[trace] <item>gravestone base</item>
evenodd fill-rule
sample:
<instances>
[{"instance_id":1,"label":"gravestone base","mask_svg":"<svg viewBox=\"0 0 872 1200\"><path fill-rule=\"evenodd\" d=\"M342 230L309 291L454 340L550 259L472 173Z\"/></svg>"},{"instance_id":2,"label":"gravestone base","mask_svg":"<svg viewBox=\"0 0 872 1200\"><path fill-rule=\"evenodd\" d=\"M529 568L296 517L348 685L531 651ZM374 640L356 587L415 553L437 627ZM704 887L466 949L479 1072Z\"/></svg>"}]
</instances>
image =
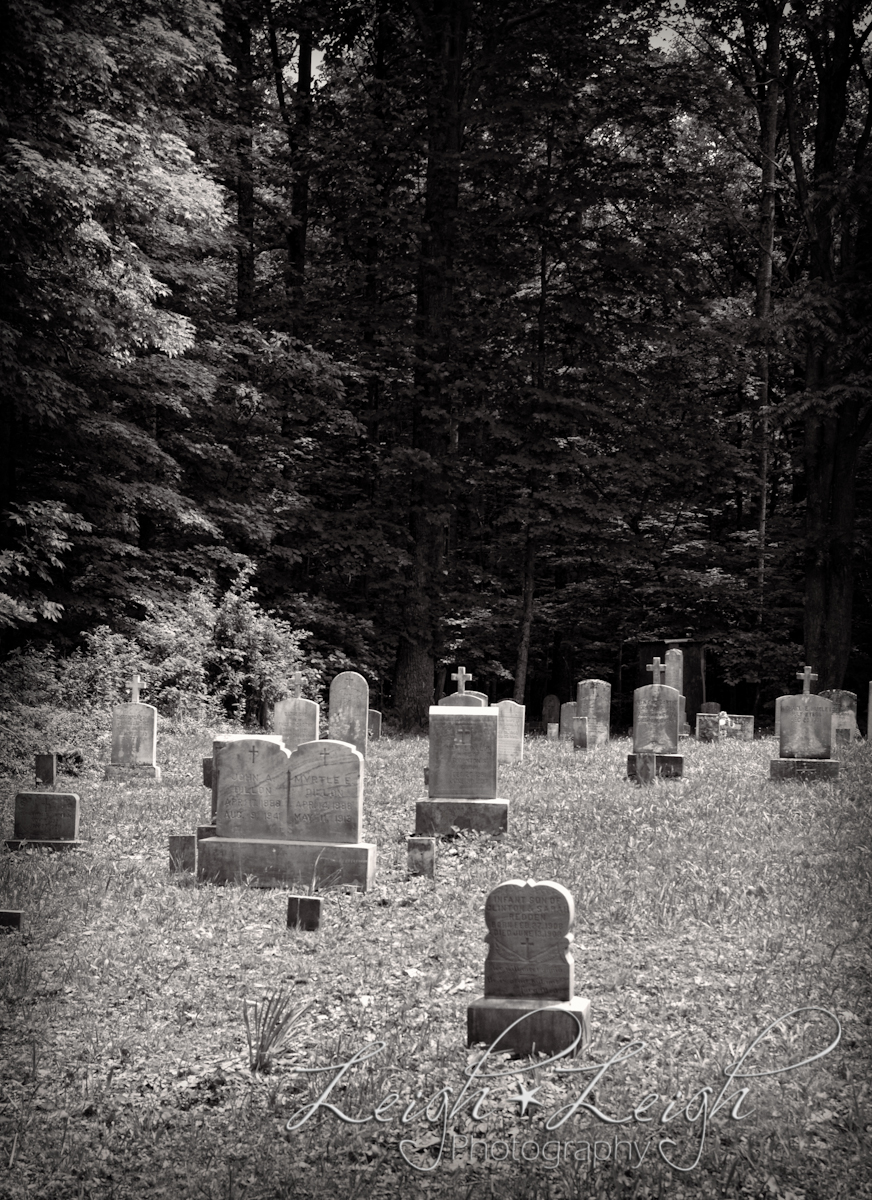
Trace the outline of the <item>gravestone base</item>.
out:
<instances>
[{"instance_id":1,"label":"gravestone base","mask_svg":"<svg viewBox=\"0 0 872 1200\"><path fill-rule=\"evenodd\" d=\"M656 773L658 777L671 778L679 778L683 776L683 768L684 756L676 754L658 754L654 755L656 760ZM629 754L627 760L627 774L630 779L636 778L636 754Z\"/></svg>"},{"instance_id":2,"label":"gravestone base","mask_svg":"<svg viewBox=\"0 0 872 1200\"><path fill-rule=\"evenodd\" d=\"M511 1051L523 1058L539 1051L553 1056L567 1049L579 1038L579 1024L584 1030L574 1053L581 1053L590 1042L590 1000L579 997L563 1002L525 998L481 997L467 1007L467 1045L482 1043L490 1047L499 1039L496 1052Z\"/></svg>"},{"instance_id":3,"label":"gravestone base","mask_svg":"<svg viewBox=\"0 0 872 1200\"><path fill-rule=\"evenodd\" d=\"M420 799L416 804L415 837L450 837L454 829L467 830L498 835L508 831L508 801L500 799L477 800L473 799L441 799Z\"/></svg>"},{"instance_id":4,"label":"gravestone base","mask_svg":"<svg viewBox=\"0 0 872 1200\"><path fill-rule=\"evenodd\" d=\"M435 880L436 838L412 836L408 840L407 850L408 854L408 876L421 876Z\"/></svg>"},{"instance_id":5,"label":"gravestone base","mask_svg":"<svg viewBox=\"0 0 872 1200\"><path fill-rule=\"evenodd\" d=\"M124 780L128 782L136 781L149 780L159 783L161 779L161 768L156 766L142 765L132 766L113 764L104 764L104 781L113 781Z\"/></svg>"},{"instance_id":6,"label":"gravestone base","mask_svg":"<svg viewBox=\"0 0 872 1200\"><path fill-rule=\"evenodd\" d=\"M822 759L781 758L770 761L770 779L781 780L815 781L819 780L836 779L839 773L839 761L835 759Z\"/></svg>"},{"instance_id":7,"label":"gravestone base","mask_svg":"<svg viewBox=\"0 0 872 1200\"><path fill-rule=\"evenodd\" d=\"M42 849L56 851L83 849L86 843L80 840L62 840L23 838L13 838L5 841L6 848L11 851L17 851L23 848L28 849Z\"/></svg>"},{"instance_id":8,"label":"gravestone base","mask_svg":"<svg viewBox=\"0 0 872 1200\"><path fill-rule=\"evenodd\" d=\"M336 886L354 886L365 892L372 885L375 873L376 845L367 843L326 843L244 838L227 838L209 837L198 842L197 876L200 881L218 883L247 883L251 886L261 888L281 887L303 889Z\"/></svg>"}]
</instances>

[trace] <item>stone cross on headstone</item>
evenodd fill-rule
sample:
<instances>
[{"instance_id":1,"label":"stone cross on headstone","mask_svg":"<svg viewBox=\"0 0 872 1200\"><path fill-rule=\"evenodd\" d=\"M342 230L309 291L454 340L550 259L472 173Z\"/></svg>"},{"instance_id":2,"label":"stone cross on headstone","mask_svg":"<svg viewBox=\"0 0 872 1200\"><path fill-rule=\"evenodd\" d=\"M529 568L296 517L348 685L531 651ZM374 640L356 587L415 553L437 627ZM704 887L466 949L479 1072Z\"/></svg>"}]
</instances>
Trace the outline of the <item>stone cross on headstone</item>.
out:
<instances>
[{"instance_id":1,"label":"stone cross on headstone","mask_svg":"<svg viewBox=\"0 0 872 1200\"><path fill-rule=\"evenodd\" d=\"M302 687L304 680L302 673L298 669L291 678L291 698L298 699L302 697Z\"/></svg>"},{"instance_id":2,"label":"stone cross on headstone","mask_svg":"<svg viewBox=\"0 0 872 1200\"><path fill-rule=\"evenodd\" d=\"M139 703L141 682L139 673L135 673L127 684L126 687L131 691L131 703Z\"/></svg>"},{"instance_id":3,"label":"stone cross on headstone","mask_svg":"<svg viewBox=\"0 0 872 1200\"><path fill-rule=\"evenodd\" d=\"M652 683L658 685L662 683L662 679L666 669L661 664L659 657L656 657L652 663L646 667L646 671L652 672Z\"/></svg>"},{"instance_id":4,"label":"stone cross on headstone","mask_svg":"<svg viewBox=\"0 0 872 1200\"><path fill-rule=\"evenodd\" d=\"M457 690L460 695L465 694L465 683L473 678L471 673L466 673L464 665L459 665L457 674L452 672L451 679L457 682Z\"/></svg>"},{"instance_id":5,"label":"stone cross on headstone","mask_svg":"<svg viewBox=\"0 0 872 1200\"><path fill-rule=\"evenodd\" d=\"M818 680L818 675L812 672L812 667L804 664L802 673L796 673L796 679L803 681L803 695L810 695L810 682Z\"/></svg>"}]
</instances>

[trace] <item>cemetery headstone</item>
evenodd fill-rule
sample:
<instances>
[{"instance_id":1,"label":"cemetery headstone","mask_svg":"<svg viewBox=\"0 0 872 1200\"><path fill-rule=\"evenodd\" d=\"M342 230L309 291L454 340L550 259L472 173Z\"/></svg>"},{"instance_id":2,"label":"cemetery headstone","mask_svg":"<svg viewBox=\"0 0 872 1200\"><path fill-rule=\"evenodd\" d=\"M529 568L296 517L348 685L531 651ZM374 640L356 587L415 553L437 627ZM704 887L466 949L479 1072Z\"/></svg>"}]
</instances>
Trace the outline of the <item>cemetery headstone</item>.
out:
<instances>
[{"instance_id":1,"label":"cemetery headstone","mask_svg":"<svg viewBox=\"0 0 872 1200\"><path fill-rule=\"evenodd\" d=\"M723 712L718 716L721 723L721 733L723 737L744 741L754 741L754 714L727 714Z\"/></svg>"},{"instance_id":2,"label":"cemetery headstone","mask_svg":"<svg viewBox=\"0 0 872 1200\"><path fill-rule=\"evenodd\" d=\"M774 721L775 727L775 735L776 739L780 739L781 718L781 710L783 702L787 697L783 695L776 698L775 703L775 717Z\"/></svg>"},{"instance_id":3,"label":"cemetery headstone","mask_svg":"<svg viewBox=\"0 0 872 1200\"><path fill-rule=\"evenodd\" d=\"M483 693L466 690L465 684L473 678L471 674L466 672L464 666L460 665L457 672L451 675L451 679L457 682L457 691L443 697L438 701L438 706L447 707L487 707L487 698Z\"/></svg>"},{"instance_id":4,"label":"cemetery headstone","mask_svg":"<svg viewBox=\"0 0 872 1200\"><path fill-rule=\"evenodd\" d=\"M502 763L519 762L523 760L525 719L525 707L507 698L494 706L498 711L498 762Z\"/></svg>"},{"instance_id":5,"label":"cemetery headstone","mask_svg":"<svg viewBox=\"0 0 872 1200\"><path fill-rule=\"evenodd\" d=\"M491 890L485 904L488 952L485 964L484 995L467 1007L467 1044L480 1043L527 1057L535 1050L552 1056L576 1044L576 1051L583 1050L590 1040L590 1000L574 996L574 962L571 952L574 903L569 891L558 883L511 880Z\"/></svg>"},{"instance_id":6,"label":"cemetery headstone","mask_svg":"<svg viewBox=\"0 0 872 1200\"><path fill-rule=\"evenodd\" d=\"M589 747L589 725L590 719L585 716L575 716L572 722L572 730L573 746L576 751L587 750Z\"/></svg>"},{"instance_id":7,"label":"cemetery headstone","mask_svg":"<svg viewBox=\"0 0 872 1200\"><path fill-rule=\"evenodd\" d=\"M436 837L410 837L408 841L407 851L408 857L408 876L420 876L435 879Z\"/></svg>"},{"instance_id":8,"label":"cemetery headstone","mask_svg":"<svg viewBox=\"0 0 872 1200\"><path fill-rule=\"evenodd\" d=\"M290 752L271 738L255 737L215 744L213 775L217 780L216 836L200 839L198 849L198 878L219 883L248 880L255 887L286 887L303 891L331 885L352 885L366 891L374 877L376 846L361 841L364 771L364 758L353 745L331 739L308 742Z\"/></svg>"},{"instance_id":9,"label":"cemetery headstone","mask_svg":"<svg viewBox=\"0 0 872 1200\"><path fill-rule=\"evenodd\" d=\"M683 652L679 649L674 647L667 650L665 656L665 676L664 681L667 686L674 687L680 695L679 730L681 736L689 736L690 730L686 720L686 699L684 695L684 675Z\"/></svg>"},{"instance_id":10,"label":"cemetery headstone","mask_svg":"<svg viewBox=\"0 0 872 1200\"><path fill-rule=\"evenodd\" d=\"M824 691L819 694L833 703L832 732L832 745L847 744L860 737L857 722L857 694L843 689L833 689Z\"/></svg>"},{"instance_id":11,"label":"cemetery headstone","mask_svg":"<svg viewBox=\"0 0 872 1200\"><path fill-rule=\"evenodd\" d=\"M708 714L718 714L721 710L721 705L717 702L706 702L701 705L700 712Z\"/></svg>"},{"instance_id":12,"label":"cemetery headstone","mask_svg":"<svg viewBox=\"0 0 872 1200\"><path fill-rule=\"evenodd\" d=\"M498 743L499 711L495 708L475 708L436 705L429 709L429 759L428 798L417 801L415 836L447 836L455 829L466 829L497 834L506 832L508 825L508 802L498 797Z\"/></svg>"},{"instance_id":13,"label":"cemetery headstone","mask_svg":"<svg viewBox=\"0 0 872 1200\"><path fill-rule=\"evenodd\" d=\"M563 703L560 708L559 729L559 735L560 739L567 740L573 738L573 722L577 714L575 701Z\"/></svg>"},{"instance_id":14,"label":"cemetery headstone","mask_svg":"<svg viewBox=\"0 0 872 1200\"><path fill-rule=\"evenodd\" d=\"M370 709L368 712L368 738L371 740L377 740L381 738L382 722L382 712Z\"/></svg>"},{"instance_id":15,"label":"cemetery headstone","mask_svg":"<svg viewBox=\"0 0 872 1200\"><path fill-rule=\"evenodd\" d=\"M719 714L707 713L697 713L696 724L696 736L699 741L704 742L715 742L719 740L720 736L720 721Z\"/></svg>"},{"instance_id":16,"label":"cemetery headstone","mask_svg":"<svg viewBox=\"0 0 872 1200\"><path fill-rule=\"evenodd\" d=\"M161 777L160 768L156 766L156 745L157 711L155 707L138 701L141 682L138 674L134 674L129 684L132 698L130 702L117 705L112 710L112 744L110 762L104 769L104 780L116 780L136 771L137 776L159 782Z\"/></svg>"},{"instance_id":17,"label":"cemetery headstone","mask_svg":"<svg viewBox=\"0 0 872 1200\"><path fill-rule=\"evenodd\" d=\"M329 736L331 740L349 742L365 757L367 751L369 700L369 687L363 676L356 672L342 672L332 680L329 695Z\"/></svg>"},{"instance_id":18,"label":"cemetery headstone","mask_svg":"<svg viewBox=\"0 0 872 1200\"><path fill-rule=\"evenodd\" d=\"M247 734L225 734L213 739L213 756L202 760L203 774L203 786L211 788L211 818L214 823L217 811L218 795L218 774L215 762L215 747L244 739L250 739L253 735L256 740L261 740L284 746L283 738L278 734L251 735Z\"/></svg>"},{"instance_id":19,"label":"cemetery headstone","mask_svg":"<svg viewBox=\"0 0 872 1200\"><path fill-rule=\"evenodd\" d=\"M627 766L628 778L634 778L636 774L636 756L641 753L653 753L656 757L656 771L659 776L680 777L683 773L683 756L678 754L678 746L680 711L680 696L677 690L664 684L653 683L636 689L634 693L633 753L628 755ZM653 678L658 679L661 671L659 658L655 658L652 668Z\"/></svg>"},{"instance_id":20,"label":"cemetery headstone","mask_svg":"<svg viewBox=\"0 0 872 1200\"><path fill-rule=\"evenodd\" d=\"M44 753L35 755L35 777L38 784L51 788L55 787L57 776L57 755L53 753Z\"/></svg>"},{"instance_id":21,"label":"cemetery headstone","mask_svg":"<svg viewBox=\"0 0 872 1200\"><path fill-rule=\"evenodd\" d=\"M272 721L273 733L280 736L287 750L292 751L303 743L318 740L319 736L320 707L318 703L302 697L303 674L297 670L292 677L290 696L276 703L273 710Z\"/></svg>"},{"instance_id":22,"label":"cemetery headstone","mask_svg":"<svg viewBox=\"0 0 872 1200\"><path fill-rule=\"evenodd\" d=\"M839 769L838 759L832 759L832 702L824 697L810 693L810 683L818 678L808 666L804 666L803 671L796 676L803 682L803 695L783 697L780 716L779 758L770 761L770 778L779 780L796 779L811 781L837 778Z\"/></svg>"},{"instance_id":23,"label":"cemetery headstone","mask_svg":"<svg viewBox=\"0 0 872 1200\"><path fill-rule=\"evenodd\" d=\"M555 741L559 740L559 723L556 722L552 723L549 722L546 727L546 739L549 741Z\"/></svg>"},{"instance_id":24,"label":"cemetery headstone","mask_svg":"<svg viewBox=\"0 0 872 1200\"><path fill-rule=\"evenodd\" d=\"M576 716L587 718L588 748L609 744L610 732L611 700L611 684L603 680L591 679L579 682L577 686Z\"/></svg>"},{"instance_id":25,"label":"cemetery headstone","mask_svg":"<svg viewBox=\"0 0 872 1200\"><path fill-rule=\"evenodd\" d=\"M560 702L558 697L553 694L549 694L544 698L542 710L542 722L545 729L551 724L559 724L560 714Z\"/></svg>"},{"instance_id":26,"label":"cemetery headstone","mask_svg":"<svg viewBox=\"0 0 872 1200\"><path fill-rule=\"evenodd\" d=\"M76 794L39 791L19 793L15 796L13 838L6 841L6 847L11 850L18 850L23 846L48 849L55 851L80 848L83 844L79 839L80 797Z\"/></svg>"}]
</instances>

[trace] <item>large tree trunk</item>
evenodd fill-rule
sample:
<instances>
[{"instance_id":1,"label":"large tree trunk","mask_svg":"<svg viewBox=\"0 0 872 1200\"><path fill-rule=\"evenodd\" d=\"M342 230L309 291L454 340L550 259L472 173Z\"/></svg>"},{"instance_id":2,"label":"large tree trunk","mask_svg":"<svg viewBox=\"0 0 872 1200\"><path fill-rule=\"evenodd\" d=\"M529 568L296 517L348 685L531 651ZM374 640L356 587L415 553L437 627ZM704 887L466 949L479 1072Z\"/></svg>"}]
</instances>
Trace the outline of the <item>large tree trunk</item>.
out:
<instances>
[{"instance_id":1,"label":"large tree trunk","mask_svg":"<svg viewBox=\"0 0 872 1200\"><path fill-rule=\"evenodd\" d=\"M228 55L234 67L236 100L236 174L235 185L237 205L237 284L236 315L239 322L251 321L254 313L255 258L254 237L254 183L253 160L254 82L251 22L241 10L238 0L233 0L225 7L225 26L227 33Z\"/></svg>"},{"instance_id":2,"label":"large tree trunk","mask_svg":"<svg viewBox=\"0 0 872 1200\"><path fill-rule=\"evenodd\" d=\"M536 547L528 527L526 538L523 578L520 631L513 697L514 701L519 704L524 703L534 607L534 582Z\"/></svg>"},{"instance_id":3,"label":"large tree trunk","mask_svg":"<svg viewBox=\"0 0 872 1200\"><path fill-rule=\"evenodd\" d=\"M428 156L423 226L419 245L416 308L417 361L412 409L412 441L416 464L410 484L410 531L412 565L406 581L394 681L394 696L398 718L405 727L424 722L433 691L433 672L438 636L438 616L434 603L437 580L441 581L445 529L451 505L447 460L451 444L451 330L462 139L465 119L465 102L462 73L473 0L433 0L418 10L430 88L428 98Z\"/></svg>"}]
</instances>

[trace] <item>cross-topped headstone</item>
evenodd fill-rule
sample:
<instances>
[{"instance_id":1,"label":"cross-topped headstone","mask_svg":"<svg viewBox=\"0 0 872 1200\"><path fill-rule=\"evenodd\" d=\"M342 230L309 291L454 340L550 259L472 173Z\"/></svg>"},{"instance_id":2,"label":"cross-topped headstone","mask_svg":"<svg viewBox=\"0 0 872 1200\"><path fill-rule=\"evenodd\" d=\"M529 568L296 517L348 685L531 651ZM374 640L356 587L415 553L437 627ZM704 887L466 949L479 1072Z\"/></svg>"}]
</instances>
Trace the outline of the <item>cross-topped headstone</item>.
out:
<instances>
[{"instance_id":1,"label":"cross-topped headstone","mask_svg":"<svg viewBox=\"0 0 872 1200\"><path fill-rule=\"evenodd\" d=\"M127 684L126 687L131 691L131 703L139 703L141 682L139 673L135 673Z\"/></svg>"},{"instance_id":2,"label":"cross-topped headstone","mask_svg":"<svg viewBox=\"0 0 872 1200\"><path fill-rule=\"evenodd\" d=\"M665 667L661 665L659 657L656 657L651 664L646 667L646 671L652 673L652 683L657 685L661 684L663 675L665 674Z\"/></svg>"},{"instance_id":3,"label":"cross-topped headstone","mask_svg":"<svg viewBox=\"0 0 872 1200\"><path fill-rule=\"evenodd\" d=\"M291 697L297 699L302 697L302 687L304 680L302 673L298 669L291 678Z\"/></svg>"},{"instance_id":4,"label":"cross-topped headstone","mask_svg":"<svg viewBox=\"0 0 872 1200\"><path fill-rule=\"evenodd\" d=\"M464 665L459 665L457 674L452 672L451 679L457 682L457 690L460 695L465 694L465 683L473 678L471 673L466 673Z\"/></svg>"},{"instance_id":5,"label":"cross-topped headstone","mask_svg":"<svg viewBox=\"0 0 872 1200\"><path fill-rule=\"evenodd\" d=\"M818 675L812 672L812 667L804 664L802 672L796 674L796 679L803 681L803 695L810 695L810 682L817 681Z\"/></svg>"}]
</instances>

